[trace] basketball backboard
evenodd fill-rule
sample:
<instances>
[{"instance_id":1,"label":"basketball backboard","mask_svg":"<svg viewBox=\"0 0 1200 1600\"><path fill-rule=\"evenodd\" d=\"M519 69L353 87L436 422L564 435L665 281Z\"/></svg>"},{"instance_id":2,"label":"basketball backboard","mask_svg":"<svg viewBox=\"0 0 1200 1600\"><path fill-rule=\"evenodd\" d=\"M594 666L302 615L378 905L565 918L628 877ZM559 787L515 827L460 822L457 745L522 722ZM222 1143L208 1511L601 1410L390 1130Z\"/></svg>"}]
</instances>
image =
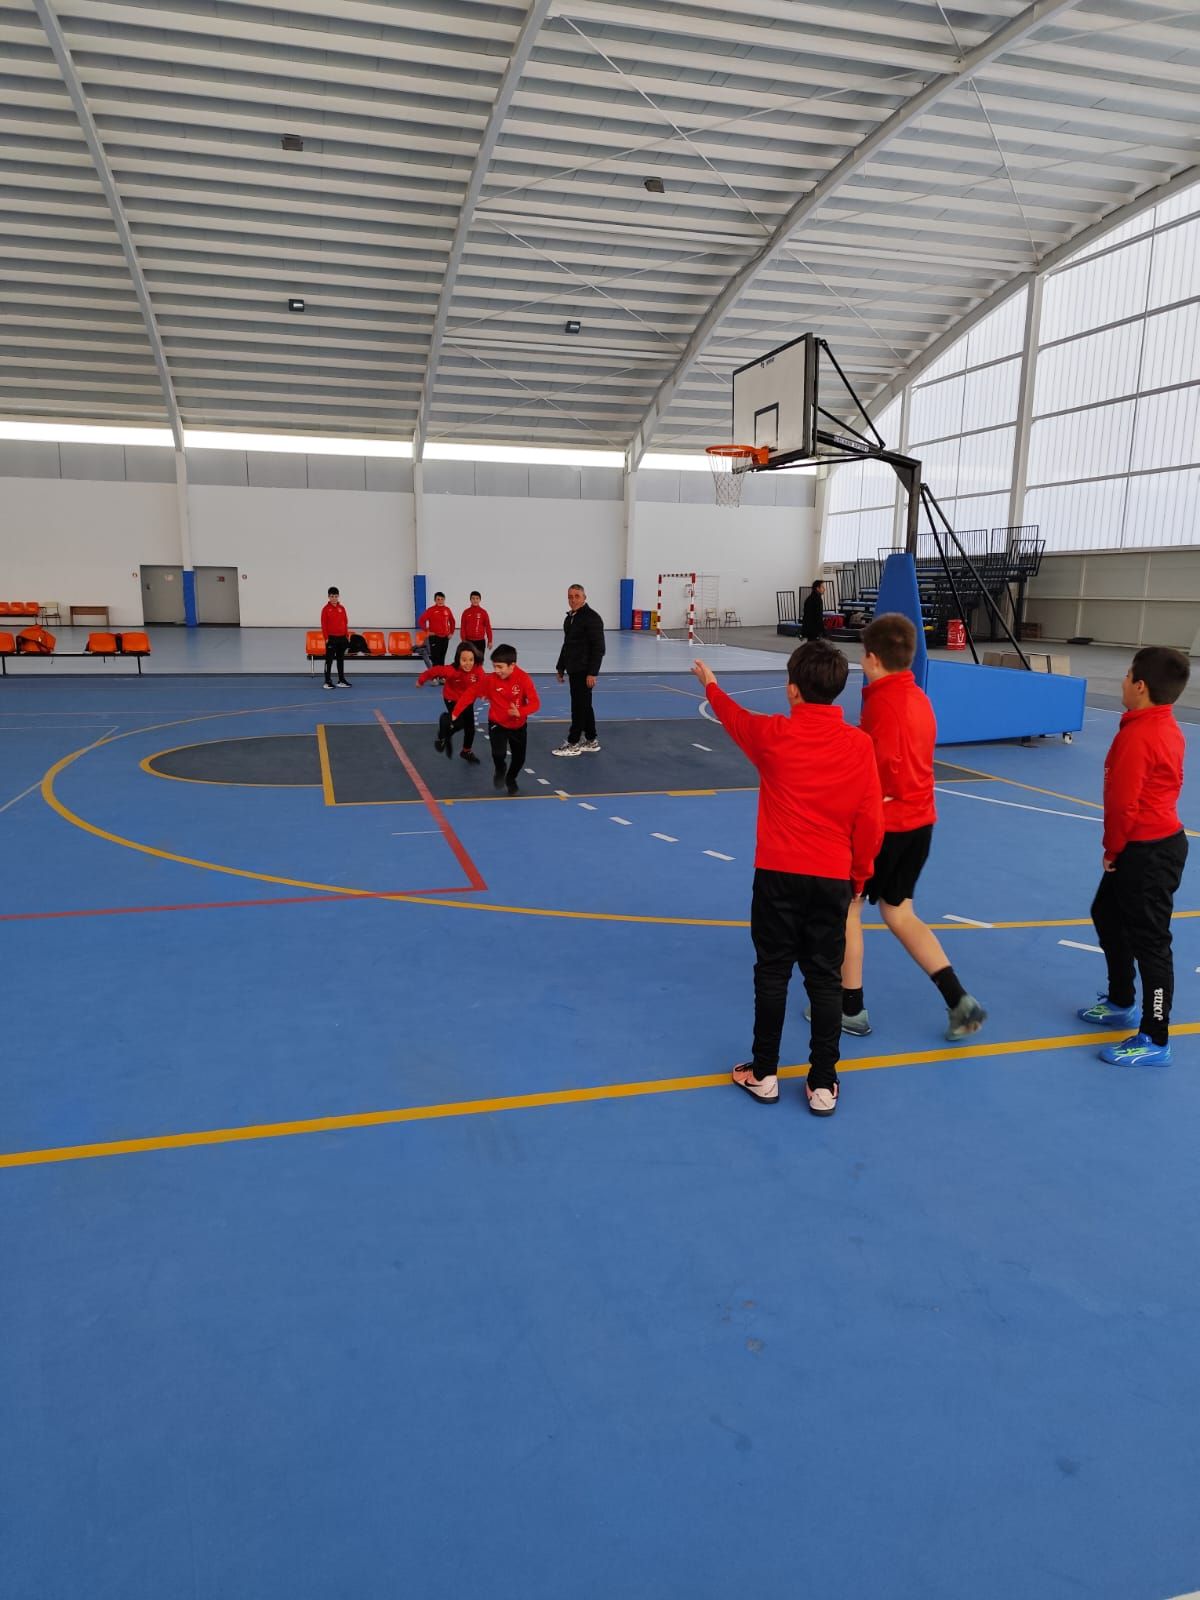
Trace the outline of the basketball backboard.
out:
<instances>
[{"instance_id":1,"label":"basketball backboard","mask_svg":"<svg viewBox=\"0 0 1200 1600\"><path fill-rule=\"evenodd\" d=\"M732 438L735 443L768 448L771 453L765 467L749 462L734 470L765 470L810 462L847 459L877 453L886 447L864 416L857 398L824 340L809 332L735 370L732 375Z\"/></svg>"}]
</instances>

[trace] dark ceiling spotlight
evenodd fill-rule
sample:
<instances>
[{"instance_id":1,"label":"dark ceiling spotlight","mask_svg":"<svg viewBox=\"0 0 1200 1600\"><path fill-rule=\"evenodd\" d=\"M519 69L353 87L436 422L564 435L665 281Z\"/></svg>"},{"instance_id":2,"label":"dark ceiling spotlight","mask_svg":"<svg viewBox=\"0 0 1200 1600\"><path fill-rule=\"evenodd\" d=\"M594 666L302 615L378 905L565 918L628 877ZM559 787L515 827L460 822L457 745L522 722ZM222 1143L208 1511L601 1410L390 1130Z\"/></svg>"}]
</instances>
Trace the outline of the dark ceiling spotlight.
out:
<instances>
[{"instance_id":1,"label":"dark ceiling spotlight","mask_svg":"<svg viewBox=\"0 0 1200 1600\"><path fill-rule=\"evenodd\" d=\"M661 194L665 193L665 185L663 179L655 176L643 178L643 185L646 190L651 193Z\"/></svg>"},{"instance_id":2,"label":"dark ceiling spotlight","mask_svg":"<svg viewBox=\"0 0 1200 1600\"><path fill-rule=\"evenodd\" d=\"M289 312L296 313L303 313L306 307L304 298L299 297L289 297L287 301L287 305Z\"/></svg>"},{"instance_id":3,"label":"dark ceiling spotlight","mask_svg":"<svg viewBox=\"0 0 1200 1600\"><path fill-rule=\"evenodd\" d=\"M565 322L564 329L565 333L573 335L578 334L581 330L581 322L577 319L569 319Z\"/></svg>"},{"instance_id":4,"label":"dark ceiling spotlight","mask_svg":"<svg viewBox=\"0 0 1200 1600\"><path fill-rule=\"evenodd\" d=\"M302 137L294 134L286 134L281 137L281 145L284 150L295 151L302 151L304 148L304 142Z\"/></svg>"}]
</instances>

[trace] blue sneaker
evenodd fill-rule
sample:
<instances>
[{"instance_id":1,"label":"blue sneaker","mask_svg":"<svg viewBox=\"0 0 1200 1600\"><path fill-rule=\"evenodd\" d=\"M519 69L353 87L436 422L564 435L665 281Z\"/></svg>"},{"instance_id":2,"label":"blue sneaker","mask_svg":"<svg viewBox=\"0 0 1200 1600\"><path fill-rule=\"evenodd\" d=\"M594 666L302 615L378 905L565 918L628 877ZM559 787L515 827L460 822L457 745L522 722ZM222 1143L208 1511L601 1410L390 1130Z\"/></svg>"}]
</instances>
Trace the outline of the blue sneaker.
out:
<instances>
[{"instance_id":1,"label":"blue sneaker","mask_svg":"<svg viewBox=\"0 0 1200 1600\"><path fill-rule=\"evenodd\" d=\"M1128 1007L1120 1007L1113 1004L1105 994L1101 993L1094 1004L1077 1012L1077 1016L1083 1021L1107 1028L1115 1028L1136 1026L1140 1018L1140 1010L1136 1004Z\"/></svg>"},{"instance_id":2,"label":"blue sneaker","mask_svg":"<svg viewBox=\"0 0 1200 1600\"><path fill-rule=\"evenodd\" d=\"M1124 1041L1107 1045L1099 1051L1099 1058L1106 1063L1124 1066L1168 1066L1171 1062L1170 1044L1158 1046L1145 1034L1139 1032Z\"/></svg>"}]
</instances>

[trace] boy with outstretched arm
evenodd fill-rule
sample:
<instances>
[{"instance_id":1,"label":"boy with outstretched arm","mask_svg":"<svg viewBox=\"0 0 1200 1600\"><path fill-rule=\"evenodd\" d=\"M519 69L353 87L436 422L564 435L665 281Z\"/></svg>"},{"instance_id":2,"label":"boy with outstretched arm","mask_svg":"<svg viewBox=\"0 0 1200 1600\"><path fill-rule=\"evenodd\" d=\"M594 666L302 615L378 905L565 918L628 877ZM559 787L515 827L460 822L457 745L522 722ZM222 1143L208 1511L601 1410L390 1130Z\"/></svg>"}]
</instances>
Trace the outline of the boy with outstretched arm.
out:
<instances>
[{"instance_id":1,"label":"boy with outstretched arm","mask_svg":"<svg viewBox=\"0 0 1200 1600\"><path fill-rule=\"evenodd\" d=\"M884 613L873 620L861 634L864 685L860 726L872 741L883 794L885 835L864 897L877 904L884 922L916 964L931 978L947 1008L946 1039L956 1042L978 1031L987 1017L984 1008L963 987L935 933L917 916L912 902L916 884L929 853L936 814L934 795L934 753L937 731L933 707L911 671L916 649L916 629L911 619L899 613ZM872 1032L863 992L862 896L855 896L848 914L842 997L842 1031L861 1036Z\"/></svg>"},{"instance_id":2,"label":"boy with outstretched arm","mask_svg":"<svg viewBox=\"0 0 1200 1600\"><path fill-rule=\"evenodd\" d=\"M760 781L751 928L756 955L753 1059L733 1067L732 1080L761 1104L778 1103L777 1067L791 972L799 964L811 1005L811 1025L807 1101L813 1115L832 1116L838 1104L842 966L848 905L869 877L883 832L883 810L876 766L869 738L843 721L841 708L833 704L847 682L847 657L823 640L797 647L788 661L788 716L752 714L722 691L707 664L697 660L693 669L718 720L757 769Z\"/></svg>"},{"instance_id":3,"label":"boy with outstretched arm","mask_svg":"<svg viewBox=\"0 0 1200 1600\"><path fill-rule=\"evenodd\" d=\"M509 644L499 644L492 653L493 671L463 693L455 703L453 715L456 722L476 698L485 698L489 709L489 735L494 767L494 785L496 789L506 788L511 797L518 793L517 775L525 762L527 743L527 718L540 709L540 699L532 679L517 663L517 650Z\"/></svg>"},{"instance_id":4,"label":"boy with outstretched arm","mask_svg":"<svg viewBox=\"0 0 1200 1600\"><path fill-rule=\"evenodd\" d=\"M1181 651L1165 647L1147 647L1137 651L1122 683L1123 716L1105 761L1104 776L1103 874L1090 911L1107 964L1107 990L1093 1005L1077 1013L1081 1019L1107 1028L1137 1025L1137 1032L1122 1042L1105 1045L1098 1054L1107 1063L1126 1066L1170 1064L1169 1022L1173 993L1172 912L1189 849L1177 810L1183 777L1185 739L1171 709L1189 682L1190 665ZM1142 1006L1136 1006L1135 965L1142 979Z\"/></svg>"}]
</instances>

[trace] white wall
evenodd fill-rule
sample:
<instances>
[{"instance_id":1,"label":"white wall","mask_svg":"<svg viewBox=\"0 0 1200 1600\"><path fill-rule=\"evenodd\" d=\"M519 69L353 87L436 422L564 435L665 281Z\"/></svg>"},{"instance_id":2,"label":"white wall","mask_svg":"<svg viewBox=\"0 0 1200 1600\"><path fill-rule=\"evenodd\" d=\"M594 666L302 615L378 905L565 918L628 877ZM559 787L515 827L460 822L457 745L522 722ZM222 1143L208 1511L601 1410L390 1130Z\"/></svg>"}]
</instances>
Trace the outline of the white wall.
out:
<instances>
[{"instance_id":1,"label":"white wall","mask_svg":"<svg viewBox=\"0 0 1200 1600\"><path fill-rule=\"evenodd\" d=\"M818 573L816 517L813 507L783 506L744 506L736 511L711 505L658 503L638 505L634 554L635 606L650 609L655 603L658 572L692 571L720 576L720 608L735 610L744 625L773 625L777 618L776 591L810 584Z\"/></svg>"},{"instance_id":2,"label":"white wall","mask_svg":"<svg viewBox=\"0 0 1200 1600\"><path fill-rule=\"evenodd\" d=\"M480 590L495 629L558 627L565 612L565 592L569 582L581 582L608 626L618 625L619 582L623 569L623 506L618 502L470 496L438 494L425 496L424 557L430 602L436 588L444 589L451 607L459 617L473 587Z\"/></svg>"},{"instance_id":3,"label":"white wall","mask_svg":"<svg viewBox=\"0 0 1200 1600\"><path fill-rule=\"evenodd\" d=\"M143 623L139 569L142 563L179 565L174 484L19 478L4 478L0 480L0 600L58 601L67 621L67 605L106 605L115 626L136 627Z\"/></svg>"},{"instance_id":4,"label":"white wall","mask_svg":"<svg viewBox=\"0 0 1200 1600\"><path fill-rule=\"evenodd\" d=\"M193 486L188 489L194 564L198 566L237 566L242 625L316 627L329 585L338 585L354 628L402 626L412 622L414 558L413 496L405 494L348 490L313 491L302 489Z\"/></svg>"}]
</instances>

